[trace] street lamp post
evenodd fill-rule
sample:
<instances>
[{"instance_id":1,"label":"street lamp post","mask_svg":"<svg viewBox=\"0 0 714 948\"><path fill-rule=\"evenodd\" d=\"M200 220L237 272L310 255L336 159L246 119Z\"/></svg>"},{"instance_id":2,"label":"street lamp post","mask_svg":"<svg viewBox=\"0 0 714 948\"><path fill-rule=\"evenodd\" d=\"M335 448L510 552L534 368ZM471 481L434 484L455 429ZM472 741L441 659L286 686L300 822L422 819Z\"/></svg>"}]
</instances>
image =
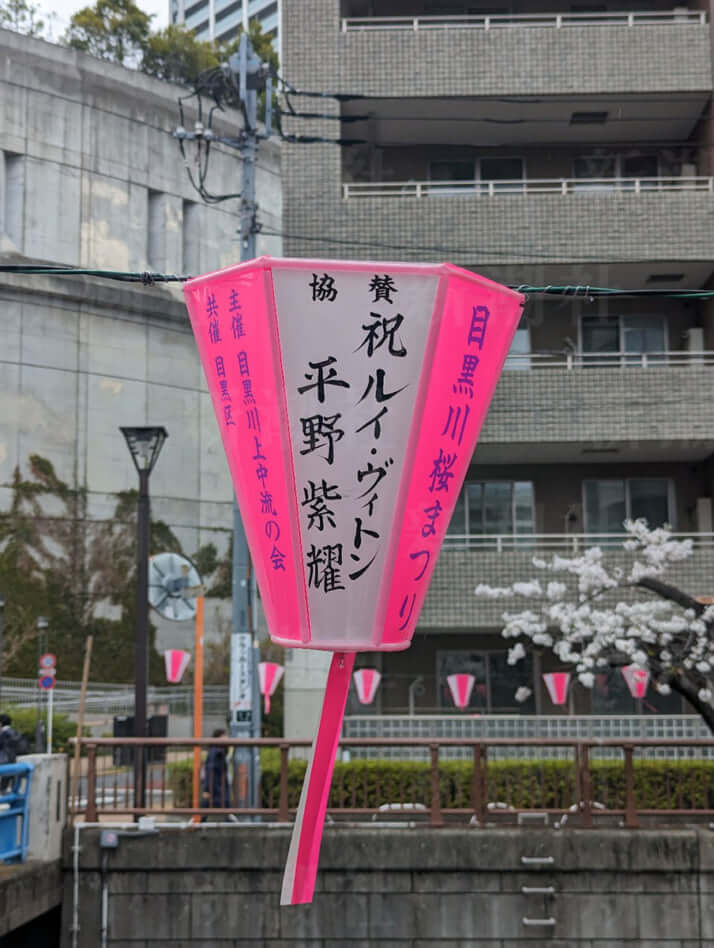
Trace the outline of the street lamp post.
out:
<instances>
[{"instance_id":1,"label":"street lamp post","mask_svg":"<svg viewBox=\"0 0 714 948\"><path fill-rule=\"evenodd\" d=\"M153 427L120 427L139 475L139 497L137 513L137 574L136 597L136 661L135 684L135 737L146 737L147 725L148 633L148 615L149 611L148 590L149 531L150 522L149 478L168 433L163 426ZM135 807L144 808L146 804L146 760L145 749L137 749L134 760L135 774Z\"/></svg>"}]
</instances>

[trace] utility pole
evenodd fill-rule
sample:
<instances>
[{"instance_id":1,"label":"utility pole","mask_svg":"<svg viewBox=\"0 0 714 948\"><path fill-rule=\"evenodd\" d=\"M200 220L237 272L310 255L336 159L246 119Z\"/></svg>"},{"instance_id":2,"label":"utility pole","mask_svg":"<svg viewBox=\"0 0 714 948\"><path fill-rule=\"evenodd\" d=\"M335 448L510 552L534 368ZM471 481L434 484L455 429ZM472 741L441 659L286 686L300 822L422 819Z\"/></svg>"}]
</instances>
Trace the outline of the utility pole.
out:
<instances>
[{"instance_id":1,"label":"utility pole","mask_svg":"<svg viewBox=\"0 0 714 948\"><path fill-rule=\"evenodd\" d=\"M257 667L253 638L255 630L254 607L251 596L252 582L252 569L247 542L237 503L234 500L234 519L232 593L233 604L230 675L230 737L259 737L261 719ZM240 214L240 262L251 260L256 256L256 221L255 178L258 139L257 120L258 91L266 90L266 138L270 133L270 109L272 94L272 84L267 65L255 53L246 30L240 36L239 50L230 60L229 66L238 84L240 101L245 126L241 135L242 179ZM259 756L256 750L236 748L233 759L233 802L236 807L258 807Z\"/></svg>"}]
</instances>

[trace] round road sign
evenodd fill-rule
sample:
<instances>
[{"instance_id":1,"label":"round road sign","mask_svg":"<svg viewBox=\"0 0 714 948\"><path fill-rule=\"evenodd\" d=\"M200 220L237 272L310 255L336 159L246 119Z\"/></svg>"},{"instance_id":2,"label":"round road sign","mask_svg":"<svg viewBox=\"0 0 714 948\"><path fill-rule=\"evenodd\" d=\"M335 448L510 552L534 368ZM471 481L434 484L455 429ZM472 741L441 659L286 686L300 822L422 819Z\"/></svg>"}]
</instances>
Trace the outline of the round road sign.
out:
<instances>
[{"instance_id":1,"label":"round road sign","mask_svg":"<svg viewBox=\"0 0 714 948\"><path fill-rule=\"evenodd\" d=\"M55 687L55 678L49 675L45 675L39 679L39 686L44 690L50 690Z\"/></svg>"},{"instance_id":2,"label":"round road sign","mask_svg":"<svg viewBox=\"0 0 714 948\"><path fill-rule=\"evenodd\" d=\"M45 669L52 668L56 665L56 658L54 654L50 653L46 653L41 656L40 661L40 667Z\"/></svg>"}]
</instances>

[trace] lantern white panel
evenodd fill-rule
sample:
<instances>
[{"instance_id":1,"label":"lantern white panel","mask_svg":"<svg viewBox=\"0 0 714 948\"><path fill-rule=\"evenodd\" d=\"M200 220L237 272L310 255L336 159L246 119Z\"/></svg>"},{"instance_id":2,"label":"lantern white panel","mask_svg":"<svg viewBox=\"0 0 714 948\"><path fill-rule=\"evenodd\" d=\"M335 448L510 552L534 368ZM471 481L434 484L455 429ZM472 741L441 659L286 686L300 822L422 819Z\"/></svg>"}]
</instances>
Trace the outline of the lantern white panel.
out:
<instances>
[{"instance_id":1,"label":"lantern white panel","mask_svg":"<svg viewBox=\"0 0 714 948\"><path fill-rule=\"evenodd\" d=\"M372 640L389 541L438 283L438 275L349 268L343 270L331 263L329 271L312 273L292 268L275 268L273 274L300 525L300 532L312 641L340 642L347 648L369 647Z\"/></svg>"}]
</instances>

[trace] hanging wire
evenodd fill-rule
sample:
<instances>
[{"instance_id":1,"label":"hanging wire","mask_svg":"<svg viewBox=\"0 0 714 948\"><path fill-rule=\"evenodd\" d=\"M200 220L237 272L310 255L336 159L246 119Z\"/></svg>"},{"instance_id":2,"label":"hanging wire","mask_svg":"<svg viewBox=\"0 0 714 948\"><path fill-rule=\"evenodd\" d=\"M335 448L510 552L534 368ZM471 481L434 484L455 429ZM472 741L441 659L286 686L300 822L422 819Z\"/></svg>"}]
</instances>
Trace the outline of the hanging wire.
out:
<instances>
[{"instance_id":1,"label":"hanging wire","mask_svg":"<svg viewBox=\"0 0 714 948\"><path fill-rule=\"evenodd\" d=\"M607 297L655 297L660 298L705 300L714 299L714 290L685 288L675 289L652 288L648 289L601 287L587 284L537 285L524 283L507 285L528 297L567 297L589 301L596 298ZM185 282L193 277L186 275L166 274L144 271L130 272L60 266L15 264L11 265L0 265L0 273L33 275L72 276L91 276L100 278L146 285L174 282ZM278 232L262 231L269 236L279 236Z\"/></svg>"}]
</instances>

